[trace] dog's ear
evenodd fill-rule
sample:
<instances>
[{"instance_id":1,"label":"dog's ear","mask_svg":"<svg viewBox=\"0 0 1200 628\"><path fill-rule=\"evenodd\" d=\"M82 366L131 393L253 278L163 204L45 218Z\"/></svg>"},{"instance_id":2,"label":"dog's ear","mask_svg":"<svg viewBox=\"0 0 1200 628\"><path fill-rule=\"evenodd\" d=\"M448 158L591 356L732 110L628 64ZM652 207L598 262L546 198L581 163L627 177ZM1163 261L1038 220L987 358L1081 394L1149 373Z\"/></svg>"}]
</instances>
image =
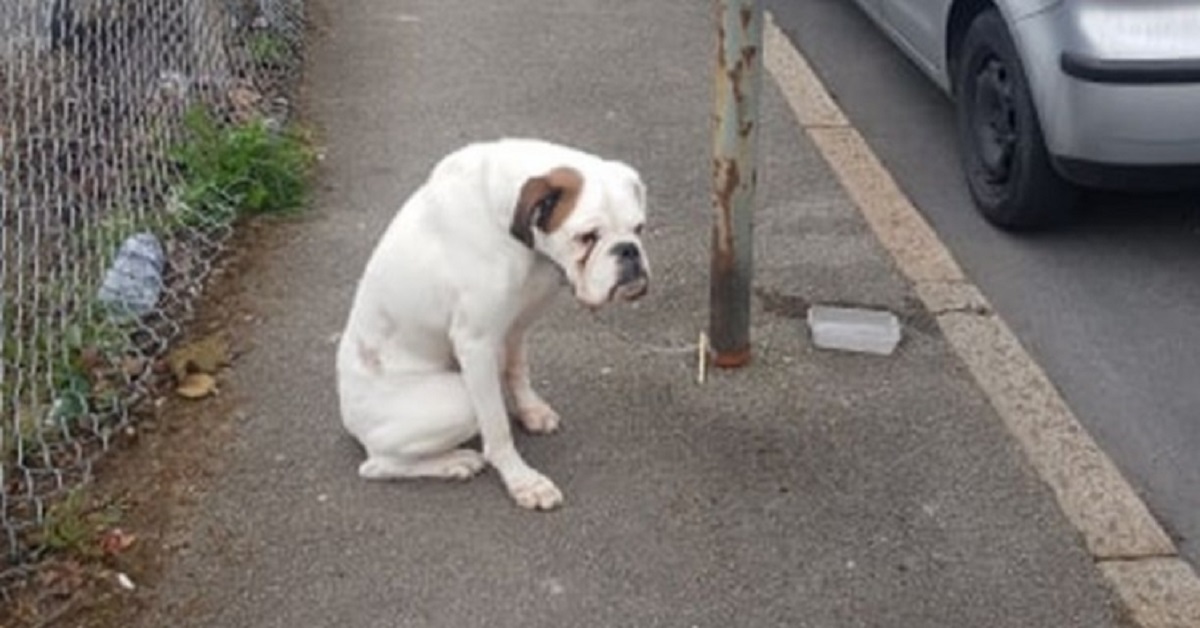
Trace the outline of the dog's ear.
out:
<instances>
[{"instance_id":1,"label":"dog's ear","mask_svg":"<svg viewBox=\"0 0 1200 628\"><path fill-rule=\"evenodd\" d=\"M534 228L549 234L559 228L574 209L582 187L583 179L579 172L570 167L558 167L544 175L528 179L521 188L510 228L510 232L515 238L531 248L534 246Z\"/></svg>"}]
</instances>

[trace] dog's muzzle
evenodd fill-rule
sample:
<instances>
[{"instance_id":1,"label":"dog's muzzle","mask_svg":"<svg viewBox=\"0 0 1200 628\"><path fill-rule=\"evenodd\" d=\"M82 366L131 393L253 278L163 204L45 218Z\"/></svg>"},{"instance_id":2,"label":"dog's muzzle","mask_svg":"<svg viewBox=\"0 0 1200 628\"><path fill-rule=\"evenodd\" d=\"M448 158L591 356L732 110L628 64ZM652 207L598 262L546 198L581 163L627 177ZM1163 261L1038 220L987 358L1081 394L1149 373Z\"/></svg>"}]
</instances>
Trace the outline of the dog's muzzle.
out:
<instances>
[{"instance_id":1,"label":"dog's muzzle","mask_svg":"<svg viewBox=\"0 0 1200 628\"><path fill-rule=\"evenodd\" d=\"M622 242L615 245L610 249L610 253L617 258L618 268L618 278L613 290L612 298L627 301L631 301L639 299L647 293L649 284L649 277L638 245L632 242Z\"/></svg>"}]
</instances>

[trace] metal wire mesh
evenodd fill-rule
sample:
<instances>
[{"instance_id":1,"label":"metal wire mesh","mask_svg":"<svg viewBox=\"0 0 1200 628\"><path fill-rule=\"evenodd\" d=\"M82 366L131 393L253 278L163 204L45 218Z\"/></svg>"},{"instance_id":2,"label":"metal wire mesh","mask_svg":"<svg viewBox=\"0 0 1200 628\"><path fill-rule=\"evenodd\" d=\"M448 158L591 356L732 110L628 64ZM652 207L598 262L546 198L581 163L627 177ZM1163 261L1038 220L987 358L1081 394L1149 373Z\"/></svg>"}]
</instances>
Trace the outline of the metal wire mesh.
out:
<instances>
[{"instance_id":1,"label":"metal wire mesh","mask_svg":"<svg viewBox=\"0 0 1200 628\"><path fill-rule=\"evenodd\" d=\"M175 338L231 226L227 220L179 220L179 170L172 151L184 139L184 115L199 104L226 121L260 115L280 121L288 115L288 94L298 70L303 36L303 0L1 0L0 11L0 331L0 575L36 558L41 548L37 534L57 500L87 480L93 464L120 431L136 420L138 403L146 397L153 364Z\"/></svg>"}]
</instances>

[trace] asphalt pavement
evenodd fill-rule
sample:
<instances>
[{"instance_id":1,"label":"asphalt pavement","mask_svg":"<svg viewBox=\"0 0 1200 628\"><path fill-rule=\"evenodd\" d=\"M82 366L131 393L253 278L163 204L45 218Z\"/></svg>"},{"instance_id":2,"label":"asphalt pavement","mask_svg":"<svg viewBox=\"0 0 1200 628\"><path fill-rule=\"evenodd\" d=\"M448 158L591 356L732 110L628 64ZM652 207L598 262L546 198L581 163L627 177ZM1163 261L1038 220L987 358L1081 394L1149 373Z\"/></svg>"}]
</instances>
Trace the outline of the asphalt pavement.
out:
<instances>
[{"instance_id":1,"label":"asphalt pavement","mask_svg":"<svg viewBox=\"0 0 1200 628\"><path fill-rule=\"evenodd\" d=\"M848 116L970 275L1056 384L1083 425L1121 469L1194 567L1200 563L1200 470L1195 453L1200 449L1200 387L1195 386L1200 367L1200 283L1195 281L1200 264L1200 197L1096 193L1087 197L1080 222L1061 232L1013 237L989 226L975 211L961 174L952 105L850 2L768 1L778 23L807 57Z\"/></svg>"},{"instance_id":2,"label":"asphalt pavement","mask_svg":"<svg viewBox=\"0 0 1200 628\"><path fill-rule=\"evenodd\" d=\"M712 24L707 4L656 0L480 3L467 0L316 0L304 109L327 143L314 214L288 244L267 253L258 273L243 278L264 321L229 385L248 400L228 462L195 512L189 541L152 587L157 601L145 626L718 626L1092 628L1120 625L1112 597L1058 506L804 134L771 81L765 79L755 253L754 362L698 385L689 347L707 323L709 206L709 119ZM530 134L624 159L640 169L649 187L650 219L645 240L656 274L650 295L636 305L590 315L564 295L531 337L536 386L565 418L561 434L518 438L529 463L553 478L567 495L563 509L547 514L525 512L511 502L493 471L467 482L366 483L355 474L362 453L339 427L334 390L332 336L341 328L357 277L382 228L439 157L470 140ZM894 356L882 357L816 351L805 334L804 305L818 301L892 308L904 321L904 339Z\"/></svg>"}]
</instances>

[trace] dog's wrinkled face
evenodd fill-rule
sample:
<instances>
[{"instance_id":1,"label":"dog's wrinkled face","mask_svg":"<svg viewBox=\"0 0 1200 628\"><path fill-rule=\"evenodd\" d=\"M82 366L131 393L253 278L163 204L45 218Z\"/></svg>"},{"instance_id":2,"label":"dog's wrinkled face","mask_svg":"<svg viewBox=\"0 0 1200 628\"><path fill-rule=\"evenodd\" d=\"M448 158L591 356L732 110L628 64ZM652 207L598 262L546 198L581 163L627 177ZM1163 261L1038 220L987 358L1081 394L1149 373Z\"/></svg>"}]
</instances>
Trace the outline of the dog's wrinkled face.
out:
<instances>
[{"instance_id":1,"label":"dog's wrinkled face","mask_svg":"<svg viewBox=\"0 0 1200 628\"><path fill-rule=\"evenodd\" d=\"M605 161L583 173L571 167L556 168L542 176L531 178L523 185L514 215L511 231L514 237L544 255L561 268L577 299L592 308L614 301L632 301L644 295L649 286L650 270L640 237L645 220L645 188L637 172L621 162Z\"/></svg>"}]
</instances>

